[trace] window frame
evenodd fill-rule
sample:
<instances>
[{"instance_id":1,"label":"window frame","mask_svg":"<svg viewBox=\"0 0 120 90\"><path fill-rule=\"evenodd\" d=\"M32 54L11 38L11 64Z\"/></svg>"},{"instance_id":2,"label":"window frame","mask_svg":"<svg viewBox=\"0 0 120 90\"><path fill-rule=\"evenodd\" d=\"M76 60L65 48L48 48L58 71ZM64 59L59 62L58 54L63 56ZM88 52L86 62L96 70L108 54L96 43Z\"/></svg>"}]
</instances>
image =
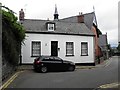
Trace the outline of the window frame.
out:
<instances>
[{"instance_id":1,"label":"window frame","mask_svg":"<svg viewBox=\"0 0 120 90\"><path fill-rule=\"evenodd\" d=\"M74 56L74 42L66 42L66 56L70 56ZM68 52L67 43L72 43L72 54L70 55Z\"/></svg>"},{"instance_id":2,"label":"window frame","mask_svg":"<svg viewBox=\"0 0 120 90\"><path fill-rule=\"evenodd\" d=\"M81 56L88 56L88 42L81 42ZM86 47L87 53L85 54L83 54L83 47L82 46L83 44L87 46ZM84 48L84 50L85 50L85 49Z\"/></svg>"},{"instance_id":3,"label":"window frame","mask_svg":"<svg viewBox=\"0 0 120 90\"><path fill-rule=\"evenodd\" d=\"M55 24L53 23L47 23L47 30L50 31L54 31L55 29ZM50 27L51 25L53 28L54 29L49 29Z\"/></svg>"},{"instance_id":4,"label":"window frame","mask_svg":"<svg viewBox=\"0 0 120 90\"><path fill-rule=\"evenodd\" d=\"M32 41L31 44L31 57L37 57L41 55L41 41ZM33 43L39 43L39 55L34 55Z\"/></svg>"}]
</instances>

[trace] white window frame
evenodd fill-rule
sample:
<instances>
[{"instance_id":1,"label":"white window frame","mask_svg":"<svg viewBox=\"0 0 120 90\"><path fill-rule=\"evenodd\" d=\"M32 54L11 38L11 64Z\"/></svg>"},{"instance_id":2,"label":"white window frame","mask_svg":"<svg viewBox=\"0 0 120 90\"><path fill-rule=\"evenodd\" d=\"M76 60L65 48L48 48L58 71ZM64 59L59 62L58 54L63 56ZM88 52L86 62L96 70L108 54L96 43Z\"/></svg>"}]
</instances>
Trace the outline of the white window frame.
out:
<instances>
[{"instance_id":1,"label":"white window frame","mask_svg":"<svg viewBox=\"0 0 120 90\"><path fill-rule=\"evenodd\" d=\"M72 42L66 42L66 56L74 56L74 43ZM73 46L70 46L71 45Z\"/></svg>"},{"instance_id":2,"label":"white window frame","mask_svg":"<svg viewBox=\"0 0 120 90\"><path fill-rule=\"evenodd\" d=\"M32 41L31 45L32 45L31 51L31 55L32 57L36 57L41 55L41 42L39 41Z\"/></svg>"},{"instance_id":3,"label":"white window frame","mask_svg":"<svg viewBox=\"0 0 120 90\"><path fill-rule=\"evenodd\" d=\"M55 27L55 24L53 23L48 23L48 31L54 31Z\"/></svg>"},{"instance_id":4,"label":"white window frame","mask_svg":"<svg viewBox=\"0 0 120 90\"><path fill-rule=\"evenodd\" d=\"M81 42L81 56L88 56L88 42Z\"/></svg>"}]
</instances>

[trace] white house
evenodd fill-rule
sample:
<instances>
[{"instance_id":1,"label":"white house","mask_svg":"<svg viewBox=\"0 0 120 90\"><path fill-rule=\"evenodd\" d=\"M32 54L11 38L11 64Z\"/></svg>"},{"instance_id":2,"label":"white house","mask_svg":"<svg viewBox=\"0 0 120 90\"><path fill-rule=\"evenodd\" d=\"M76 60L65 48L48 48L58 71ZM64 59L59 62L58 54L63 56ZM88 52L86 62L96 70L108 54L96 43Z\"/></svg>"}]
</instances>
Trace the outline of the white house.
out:
<instances>
[{"instance_id":1,"label":"white house","mask_svg":"<svg viewBox=\"0 0 120 90\"><path fill-rule=\"evenodd\" d=\"M66 22L66 21L58 19L58 15L57 8L55 8L54 20L53 21L47 20L43 20L27 19L21 20L21 23L24 27L26 31L26 38L24 43L25 43L22 47L21 53L22 57L22 64L29 64L33 63L34 59L38 56L42 55L46 55L57 56L63 59L75 62L76 63L85 63L94 64L95 62L95 57L94 39L94 35L92 31L83 23Z\"/></svg>"}]
</instances>

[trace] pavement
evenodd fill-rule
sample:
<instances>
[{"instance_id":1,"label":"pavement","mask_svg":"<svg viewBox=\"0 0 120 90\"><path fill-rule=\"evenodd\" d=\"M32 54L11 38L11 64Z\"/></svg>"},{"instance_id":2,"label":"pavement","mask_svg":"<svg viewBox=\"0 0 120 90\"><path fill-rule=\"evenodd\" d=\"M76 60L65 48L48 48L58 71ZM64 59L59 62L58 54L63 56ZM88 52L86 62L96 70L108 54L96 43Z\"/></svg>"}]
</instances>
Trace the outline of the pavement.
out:
<instances>
[{"instance_id":1,"label":"pavement","mask_svg":"<svg viewBox=\"0 0 120 90\"><path fill-rule=\"evenodd\" d=\"M111 83L99 86L98 88L116 88L120 87L120 83L116 82L115 83Z\"/></svg>"},{"instance_id":2,"label":"pavement","mask_svg":"<svg viewBox=\"0 0 120 90\"><path fill-rule=\"evenodd\" d=\"M111 83L99 86L99 87L92 90L120 90L120 83L116 82L117 83Z\"/></svg>"}]
</instances>

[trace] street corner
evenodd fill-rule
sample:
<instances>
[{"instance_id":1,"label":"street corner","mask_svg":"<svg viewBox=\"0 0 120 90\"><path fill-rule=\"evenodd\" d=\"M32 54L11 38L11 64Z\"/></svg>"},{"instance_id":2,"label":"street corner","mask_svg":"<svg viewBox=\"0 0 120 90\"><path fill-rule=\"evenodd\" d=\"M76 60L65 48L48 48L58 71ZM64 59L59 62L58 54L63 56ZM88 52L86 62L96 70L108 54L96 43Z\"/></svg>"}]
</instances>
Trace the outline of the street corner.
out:
<instances>
[{"instance_id":1,"label":"street corner","mask_svg":"<svg viewBox=\"0 0 120 90\"><path fill-rule=\"evenodd\" d=\"M101 63L95 66L98 67L105 67L109 66L112 61L110 57L109 59L105 60Z\"/></svg>"},{"instance_id":2,"label":"street corner","mask_svg":"<svg viewBox=\"0 0 120 90\"><path fill-rule=\"evenodd\" d=\"M116 82L117 83L113 83L105 84L100 86L96 89L93 90L104 90L102 89L109 90L120 90L120 83Z\"/></svg>"},{"instance_id":3,"label":"street corner","mask_svg":"<svg viewBox=\"0 0 120 90\"><path fill-rule=\"evenodd\" d=\"M22 71L24 70L20 71L18 71L14 74L5 82L3 84L0 88L2 90L6 89L18 76L20 74L24 72L26 70Z\"/></svg>"}]
</instances>

